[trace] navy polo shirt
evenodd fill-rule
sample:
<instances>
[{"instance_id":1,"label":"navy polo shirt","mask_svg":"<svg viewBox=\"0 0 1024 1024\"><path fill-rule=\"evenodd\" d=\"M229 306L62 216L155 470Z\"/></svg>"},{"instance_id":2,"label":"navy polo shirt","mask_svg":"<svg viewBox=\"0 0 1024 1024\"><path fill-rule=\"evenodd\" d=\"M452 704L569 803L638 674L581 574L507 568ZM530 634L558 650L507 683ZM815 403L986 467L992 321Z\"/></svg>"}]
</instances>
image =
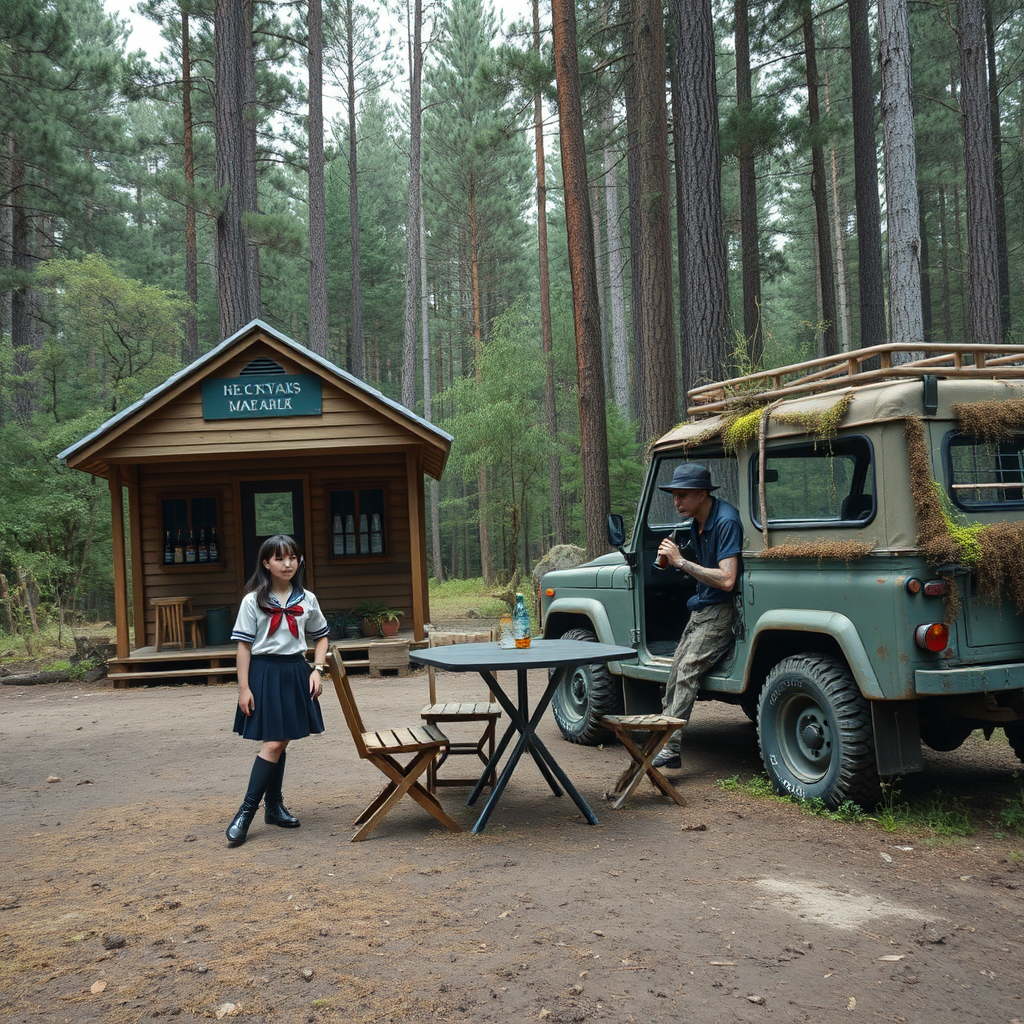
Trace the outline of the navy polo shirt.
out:
<instances>
[{"instance_id":1,"label":"navy polo shirt","mask_svg":"<svg viewBox=\"0 0 1024 1024\"><path fill-rule=\"evenodd\" d=\"M711 510L701 532L696 518L691 521L691 544L695 553L695 561L704 568L718 568L720 562L727 558L740 556L742 549L743 531L738 510L729 503L713 497ZM732 592L726 592L696 580L696 593L686 602L690 611L732 601Z\"/></svg>"}]
</instances>

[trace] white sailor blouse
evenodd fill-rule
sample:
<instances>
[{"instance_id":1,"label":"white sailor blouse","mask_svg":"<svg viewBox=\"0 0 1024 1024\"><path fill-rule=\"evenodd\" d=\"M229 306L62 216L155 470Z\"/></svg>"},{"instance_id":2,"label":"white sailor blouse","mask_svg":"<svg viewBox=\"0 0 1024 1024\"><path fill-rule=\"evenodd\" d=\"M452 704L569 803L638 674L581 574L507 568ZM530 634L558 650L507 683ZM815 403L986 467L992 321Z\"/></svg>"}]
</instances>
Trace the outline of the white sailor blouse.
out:
<instances>
[{"instance_id":1,"label":"white sailor blouse","mask_svg":"<svg viewBox=\"0 0 1024 1024\"><path fill-rule=\"evenodd\" d=\"M309 645L329 634L329 628L314 593L294 587L284 607L272 593L268 598L273 610L269 612L259 609L256 591L248 593L243 597L231 635L232 640L251 644L252 655L282 655L305 654Z\"/></svg>"}]
</instances>

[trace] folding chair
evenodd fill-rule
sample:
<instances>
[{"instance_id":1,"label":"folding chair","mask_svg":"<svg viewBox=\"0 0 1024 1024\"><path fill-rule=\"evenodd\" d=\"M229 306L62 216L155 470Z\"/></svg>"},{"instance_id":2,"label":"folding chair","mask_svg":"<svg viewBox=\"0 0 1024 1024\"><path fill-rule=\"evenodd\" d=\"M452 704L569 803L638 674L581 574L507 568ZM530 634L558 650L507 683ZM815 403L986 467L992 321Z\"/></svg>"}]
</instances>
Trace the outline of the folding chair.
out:
<instances>
[{"instance_id":1,"label":"folding chair","mask_svg":"<svg viewBox=\"0 0 1024 1024\"><path fill-rule=\"evenodd\" d=\"M373 731L366 730L355 702L341 655L337 648L328 654L327 664L341 706L360 758L368 761L380 770L390 781L354 822L361 827L350 841L362 841L373 831L406 793L452 832L462 832L460 825L445 812L435 797L417 781L433 761L449 745L446 736L433 725L392 728ZM402 765L396 755L413 754L407 765Z\"/></svg>"},{"instance_id":2,"label":"folding chair","mask_svg":"<svg viewBox=\"0 0 1024 1024\"><path fill-rule=\"evenodd\" d=\"M441 786L471 786L477 783L479 776L438 778L438 771L450 755L476 755L485 767L494 755L496 724L501 715L501 708L489 691L487 701L465 702L439 702L437 698L435 667L428 666L429 704L421 710L421 716L428 725L437 727L439 723L460 723L471 722L484 723L484 729L476 741L450 741L448 746L429 766L427 774L427 788L432 794ZM471 633L431 632L429 639L429 647L445 646L451 644L494 641L493 634L489 629L481 632ZM495 773L492 771L486 784L493 786Z\"/></svg>"},{"instance_id":3,"label":"folding chair","mask_svg":"<svg viewBox=\"0 0 1024 1024\"><path fill-rule=\"evenodd\" d=\"M685 720L662 715L607 715L601 717L600 724L615 734L629 753L632 761L619 777L614 788L605 794L605 798L613 801L612 808L619 809L646 774L654 786L681 806L685 806L687 802L653 765L653 761L672 735L687 724ZM648 737L643 747L639 748L630 733L647 733Z\"/></svg>"}]
</instances>

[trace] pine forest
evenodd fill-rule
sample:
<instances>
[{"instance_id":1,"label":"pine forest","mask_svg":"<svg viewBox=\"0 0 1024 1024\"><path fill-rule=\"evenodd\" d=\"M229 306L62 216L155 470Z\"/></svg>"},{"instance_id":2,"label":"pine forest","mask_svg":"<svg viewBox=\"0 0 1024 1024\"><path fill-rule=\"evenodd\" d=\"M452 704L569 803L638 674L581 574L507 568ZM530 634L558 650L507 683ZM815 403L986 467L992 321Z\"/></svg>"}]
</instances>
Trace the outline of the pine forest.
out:
<instances>
[{"instance_id":1,"label":"pine forest","mask_svg":"<svg viewBox=\"0 0 1024 1024\"><path fill-rule=\"evenodd\" d=\"M886 342L1015 342L1024 321L1024 25L1020 0L847 0L668 0L525 0L504 15L486 0L362 4L352 0L136 0L133 10L100 0L0 0L0 574L53 617L112 614L110 494L102 482L58 465L57 454L257 317L454 435L445 476L428 484L427 546L431 576L501 583L529 570L556 543L603 553L605 513L633 514L649 442L684 418L686 389L728 376ZM159 30L159 47L129 47L129 14Z\"/></svg>"}]
</instances>

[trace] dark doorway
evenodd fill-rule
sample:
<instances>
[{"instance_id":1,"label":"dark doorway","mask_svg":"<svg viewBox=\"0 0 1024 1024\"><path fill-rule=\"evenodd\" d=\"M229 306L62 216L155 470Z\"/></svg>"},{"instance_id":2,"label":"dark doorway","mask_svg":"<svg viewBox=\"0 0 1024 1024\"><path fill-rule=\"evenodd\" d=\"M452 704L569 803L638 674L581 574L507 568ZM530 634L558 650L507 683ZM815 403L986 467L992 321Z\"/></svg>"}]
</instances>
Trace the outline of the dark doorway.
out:
<instances>
[{"instance_id":1,"label":"dark doorway","mask_svg":"<svg viewBox=\"0 0 1024 1024\"><path fill-rule=\"evenodd\" d=\"M244 570L245 579L249 579L255 570L260 547L267 538L278 533L284 533L294 538L302 555L306 553L304 494L304 481L291 479L289 480L243 481L240 485Z\"/></svg>"}]
</instances>

